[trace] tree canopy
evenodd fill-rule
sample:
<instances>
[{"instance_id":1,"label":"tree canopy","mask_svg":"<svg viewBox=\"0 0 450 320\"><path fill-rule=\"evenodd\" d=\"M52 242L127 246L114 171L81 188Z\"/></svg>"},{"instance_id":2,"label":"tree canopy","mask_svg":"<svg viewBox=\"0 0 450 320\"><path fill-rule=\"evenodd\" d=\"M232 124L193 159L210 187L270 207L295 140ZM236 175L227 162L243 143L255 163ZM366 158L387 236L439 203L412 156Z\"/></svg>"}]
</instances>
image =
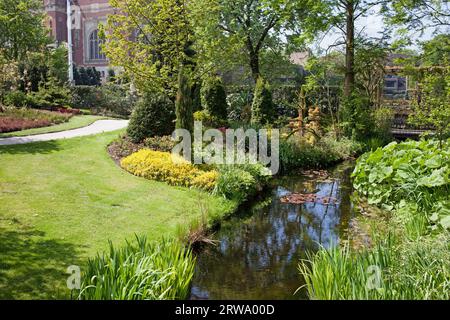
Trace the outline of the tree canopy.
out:
<instances>
[{"instance_id":1,"label":"tree canopy","mask_svg":"<svg viewBox=\"0 0 450 320\"><path fill-rule=\"evenodd\" d=\"M0 46L2 54L9 60L18 60L23 58L27 52L36 50L50 43L48 32L43 23L44 19L43 2L40 0L0 0Z\"/></svg>"}]
</instances>

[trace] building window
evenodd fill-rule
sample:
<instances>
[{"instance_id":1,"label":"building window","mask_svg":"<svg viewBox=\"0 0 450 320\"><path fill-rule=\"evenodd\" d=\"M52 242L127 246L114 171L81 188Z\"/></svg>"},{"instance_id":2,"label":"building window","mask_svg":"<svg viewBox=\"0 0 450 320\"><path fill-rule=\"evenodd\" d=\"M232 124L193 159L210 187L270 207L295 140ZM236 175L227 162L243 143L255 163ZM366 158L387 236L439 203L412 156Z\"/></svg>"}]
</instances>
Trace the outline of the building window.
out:
<instances>
[{"instance_id":1,"label":"building window","mask_svg":"<svg viewBox=\"0 0 450 320\"><path fill-rule=\"evenodd\" d=\"M105 55L101 50L101 44L104 42L99 38L98 34L98 30L95 30L90 34L89 39L89 59L92 60L106 60L106 56Z\"/></svg>"}]
</instances>

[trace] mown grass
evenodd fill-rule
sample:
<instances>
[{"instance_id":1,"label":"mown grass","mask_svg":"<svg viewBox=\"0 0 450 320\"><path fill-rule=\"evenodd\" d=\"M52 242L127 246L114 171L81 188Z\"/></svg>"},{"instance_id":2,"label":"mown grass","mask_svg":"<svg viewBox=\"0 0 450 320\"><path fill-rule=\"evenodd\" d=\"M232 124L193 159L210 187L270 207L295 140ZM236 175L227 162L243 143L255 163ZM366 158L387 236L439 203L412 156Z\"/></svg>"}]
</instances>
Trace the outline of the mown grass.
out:
<instances>
[{"instance_id":1,"label":"mown grass","mask_svg":"<svg viewBox=\"0 0 450 320\"><path fill-rule=\"evenodd\" d=\"M212 216L216 217L235 210L235 203L197 191L135 177L121 169L111 160L106 150L107 144L119 135L118 131L93 136L64 140L0 147L0 299L70 298L70 293L66 286L66 268L71 265L85 265L88 258L108 249L108 239L115 245L123 245L126 239L133 239L135 234L147 236L149 241L157 240L164 236L169 237L176 236L177 225L185 224L201 214L197 204L200 197Z\"/></svg>"},{"instance_id":2,"label":"mown grass","mask_svg":"<svg viewBox=\"0 0 450 320\"><path fill-rule=\"evenodd\" d=\"M70 118L68 122L66 122L50 126L30 129L5 133L0 133L0 138L13 137L17 137L47 133L51 133L75 129L87 126L98 120L107 118L102 116L88 115L82 115L78 116L74 116Z\"/></svg>"}]
</instances>

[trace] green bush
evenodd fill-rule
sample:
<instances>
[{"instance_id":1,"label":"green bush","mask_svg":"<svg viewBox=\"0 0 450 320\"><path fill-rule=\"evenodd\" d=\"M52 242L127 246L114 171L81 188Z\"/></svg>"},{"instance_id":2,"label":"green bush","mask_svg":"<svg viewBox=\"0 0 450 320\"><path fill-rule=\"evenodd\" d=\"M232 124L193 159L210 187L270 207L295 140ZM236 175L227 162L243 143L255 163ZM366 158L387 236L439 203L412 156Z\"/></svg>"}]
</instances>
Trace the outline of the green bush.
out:
<instances>
[{"instance_id":1,"label":"green bush","mask_svg":"<svg viewBox=\"0 0 450 320\"><path fill-rule=\"evenodd\" d=\"M391 131L395 113L393 109L388 107L380 107L373 111L372 115L374 123L374 128L373 126L372 133L373 137L377 138L385 144L389 143L393 139Z\"/></svg>"},{"instance_id":2,"label":"green bush","mask_svg":"<svg viewBox=\"0 0 450 320\"><path fill-rule=\"evenodd\" d=\"M33 108L52 109L60 107L65 107L70 105L71 95L69 88L62 86L57 85L55 81L49 81L44 85L39 88L39 90L28 95L28 105Z\"/></svg>"},{"instance_id":3,"label":"green bush","mask_svg":"<svg viewBox=\"0 0 450 320\"><path fill-rule=\"evenodd\" d=\"M251 124L264 124L271 123L275 117L275 113L270 86L261 76L256 83L256 85L252 104L251 111Z\"/></svg>"},{"instance_id":4,"label":"green bush","mask_svg":"<svg viewBox=\"0 0 450 320\"><path fill-rule=\"evenodd\" d=\"M165 300L184 299L188 298L190 290L190 283L194 274L195 260L190 250L183 247L179 242L166 240L151 243L147 242L145 237L137 237L137 244L127 243L124 247L117 249L110 243L109 253L100 255L88 261L87 270L83 274L83 279L78 299L83 300Z\"/></svg>"},{"instance_id":5,"label":"green bush","mask_svg":"<svg viewBox=\"0 0 450 320\"><path fill-rule=\"evenodd\" d=\"M362 150L362 145L352 139L344 138L337 140L333 137L329 135L325 135L317 144L313 145L304 140L293 137L286 139L280 140L280 164L282 172L287 172L290 170L300 168L323 168L328 167L340 161L347 159L356 155Z\"/></svg>"},{"instance_id":6,"label":"green bush","mask_svg":"<svg viewBox=\"0 0 450 320\"><path fill-rule=\"evenodd\" d=\"M236 167L230 166L222 166L219 171L219 176L214 193L229 199L235 200L240 203L246 200L255 192L257 183L256 179L252 175L252 174L242 169Z\"/></svg>"},{"instance_id":7,"label":"green bush","mask_svg":"<svg viewBox=\"0 0 450 320\"><path fill-rule=\"evenodd\" d=\"M194 114L194 120L197 121L201 121L203 126L206 127L216 128L223 127L227 125L227 121L223 120L211 115L208 111L204 110L202 111L196 111Z\"/></svg>"},{"instance_id":8,"label":"green bush","mask_svg":"<svg viewBox=\"0 0 450 320\"><path fill-rule=\"evenodd\" d=\"M4 100L5 105L10 106L19 107L25 107L29 105L29 99L27 95L22 91L16 90L18 91L13 91L6 94Z\"/></svg>"},{"instance_id":9,"label":"green bush","mask_svg":"<svg viewBox=\"0 0 450 320\"><path fill-rule=\"evenodd\" d=\"M280 141L280 146L279 150L280 154L280 166L282 172L287 172L290 170L300 168L321 168L329 166L335 163L339 160L339 156L322 147L311 145L308 143L300 141L295 141L290 139Z\"/></svg>"},{"instance_id":10,"label":"green bush","mask_svg":"<svg viewBox=\"0 0 450 320\"><path fill-rule=\"evenodd\" d=\"M174 122L175 118L174 111L174 105L167 97L151 93L146 93L139 101L133 111L127 131L128 136L133 140L131 141L138 143L149 137L156 136L171 135L174 129Z\"/></svg>"},{"instance_id":11,"label":"green bush","mask_svg":"<svg viewBox=\"0 0 450 320\"><path fill-rule=\"evenodd\" d=\"M251 108L253 93L249 91L244 91L244 90L237 93L232 93L227 96L227 100L229 107L228 113L228 117L229 121L249 123L251 119Z\"/></svg>"},{"instance_id":12,"label":"green bush","mask_svg":"<svg viewBox=\"0 0 450 320\"><path fill-rule=\"evenodd\" d=\"M130 91L127 85L122 85L111 83L109 83L102 86L74 86L71 88L72 92L72 97L71 104L74 108L83 109L89 109L94 114L112 115L117 116L127 117L131 114L137 99Z\"/></svg>"},{"instance_id":13,"label":"green bush","mask_svg":"<svg viewBox=\"0 0 450 320\"><path fill-rule=\"evenodd\" d=\"M151 137L144 139L144 145L149 148L156 151L169 152L171 152L176 143L177 142L173 141L171 136L154 136L156 137Z\"/></svg>"},{"instance_id":14,"label":"green bush","mask_svg":"<svg viewBox=\"0 0 450 320\"><path fill-rule=\"evenodd\" d=\"M342 104L340 112L341 122L341 126L345 135L348 137L358 141L362 141L369 137L374 127L373 119L370 111L368 99L356 93L353 93L352 96L344 100Z\"/></svg>"},{"instance_id":15,"label":"green bush","mask_svg":"<svg viewBox=\"0 0 450 320\"><path fill-rule=\"evenodd\" d=\"M216 76L217 77L211 77L206 79L202 85L201 92L202 104L204 108L211 116L216 118L220 120L227 120L227 108L228 106L227 101L227 97L224 86L222 82L221 78Z\"/></svg>"}]
</instances>

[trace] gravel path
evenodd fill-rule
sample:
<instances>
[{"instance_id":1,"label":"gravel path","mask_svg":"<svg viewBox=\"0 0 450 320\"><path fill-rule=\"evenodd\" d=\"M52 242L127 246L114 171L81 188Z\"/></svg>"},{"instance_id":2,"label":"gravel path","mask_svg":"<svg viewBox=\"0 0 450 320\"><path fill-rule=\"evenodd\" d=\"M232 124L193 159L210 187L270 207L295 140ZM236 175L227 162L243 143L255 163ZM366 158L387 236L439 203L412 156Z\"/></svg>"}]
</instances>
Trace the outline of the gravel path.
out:
<instances>
[{"instance_id":1,"label":"gravel path","mask_svg":"<svg viewBox=\"0 0 450 320\"><path fill-rule=\"evenodd\" d=\"M118 130L127 127L128 123L128 120L98 120L90 125L85 127L59 132L42 134L20 137L0 138L0 145L10 145L23 144L35 142L56 140L91 135L106 132Z\"/></svg>"}]
</instances>

